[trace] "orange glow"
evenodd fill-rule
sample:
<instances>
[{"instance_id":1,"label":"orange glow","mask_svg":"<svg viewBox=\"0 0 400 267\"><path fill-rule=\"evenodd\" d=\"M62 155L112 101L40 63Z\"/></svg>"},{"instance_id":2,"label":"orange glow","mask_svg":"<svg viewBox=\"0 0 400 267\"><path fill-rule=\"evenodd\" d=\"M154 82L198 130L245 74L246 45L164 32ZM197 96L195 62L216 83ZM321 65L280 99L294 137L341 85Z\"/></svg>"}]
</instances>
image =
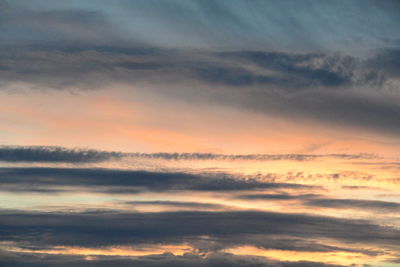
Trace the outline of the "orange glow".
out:
<instances>
[{"instance_id":1,"label":"orange glow","mask_svg":"<svg viewBox=\"0 0 400 267\"><path fill-rule=\"evenodd\" d=\"M110 150L153 152L167 151L178 152L259 153L359 153L373 151L377 154L391 156L397 153L399 146L390 138L349 128L345 133L333 126L323 125L305 121L290 121L280 117L247 112L228 107L192 105L169 99L160 99L154 96L135 95L135 89L115 85L115 89L87 91L76 94L68 92L50 92L34 91L17 94L1 93L0 104L0 119L2 144L37 145L56 145L70 147L86 147Z\"/></svg>"},{"instance_id":2,"label":"orange glow","mask_svg":"<svg viewBox=\"0 0 400 267\"><path fill-rule=\"evenodd\" d=\"M226 252L238 255L244 255L261 256L266 257L277 260L286 261L312 261L321 262L329 264L342 264L346 265L357 264L361 264L359 265L370 263L378 259L383 261L389 257L386 256L369 256L364 254L352 252L311 252L291 251L285 250L263 249L251 246L242 246L225 250Z\"/></svg>"},{"instance_id":3,"label":"orange glow","mask_svg":"<svg viewBox=\"0 0 400 267\"><path fill-rule=\"evenodd\" d=\"M96 256L122 256L133 257L153 255L167 253L171 253L175 255L182 255L189 252L193 250L190 246L184 244L180 245L166 245L139 247L138 248L126 246L111 247L95 248L75 247L61 246L56 246L51 249L43 250L33 250L25 249L14 247L8 247L7 250L12 252L25 253L36 253L40 254L61 255L73 255Z\"/></svg>"}]
</instances>

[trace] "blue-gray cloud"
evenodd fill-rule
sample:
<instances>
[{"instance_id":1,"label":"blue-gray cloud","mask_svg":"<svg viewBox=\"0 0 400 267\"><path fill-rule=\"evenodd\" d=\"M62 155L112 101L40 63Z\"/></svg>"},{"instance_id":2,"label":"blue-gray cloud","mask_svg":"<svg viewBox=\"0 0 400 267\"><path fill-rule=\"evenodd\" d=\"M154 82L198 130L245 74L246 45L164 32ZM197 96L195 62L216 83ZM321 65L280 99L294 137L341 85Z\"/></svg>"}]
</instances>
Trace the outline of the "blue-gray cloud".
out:
<instances>
[{"instance_id":1,"label":"blue-gray cloud","mask_svg":"<svg viewBox=\"0 0 400 267\"><path fill-rule=\"evenodd\" d=\"M69 149L64 147L54 146L0 146L0 161L9 162L32 162L55 163L91 163L115 160L119 160L124 158L128 158L132 160L141 159L181 160L238 160L261 161L275 161L279 160L300 161L318 160L324 158L334 158L347 160L358 159L369 159L377 157L371 154L227 154L205 153L140 153L136 152L132 153L109 151L105 151L89 149Z\"/></svg>"},{"instance_id":2,"label":"blue-gray cloud","mask_svg":"<svg viewBox=\"0 0 400 267\"><path fill-rule=\"evenodd\" d=\"M173 266L186 267L249 267L247 266L267 267L344 267L342 265L326 264L318 262L302 261L280 261L268 259L263 257L249 256L241 256L228 253L217 252L206 255L201 255L193 253L186 253L181 256L176 256L170 253L165 253L160 255L156 255L137 257L99 256L89 261L80 256L64 255L36 255L33 253L22 253L0 252L1 257L0 262L1 265L13 267L29 266L40 267L59 267L64 266L103 267L113 266L130 267L134 266L149 267L169 267Z\"/></svg>"},{"instance_id":3,"label":"blue-gray cloud","mask_svg":"<svg viewBox=\"0 0 400 267\"><path fill-rule=\"evenodd\" d=\"M369 60L350 56L311 53L305 54L269 51L204 52L192 52L173 49L169 50L145 46L128 47L122 46L55 45L51 46L4 46L0 56L2 60L0 66L1 85L5 88L16 82L26 82L34 87L59 89L70 88L105 88L114 83L126 83L132 85L143 85L150 90L165 97L176 97L184 101L191 101L195 99L200 104L216 103L221 105L238 106L258 112L293 118L293 116L315 120L321 122L371 129L393 134L399 134L400 130L398 126L400 109L395 83L399 78L397 49L385 50Z\"/></svg>"},{"instance_id":4,"label":"blue-gray cloud","mask_svg":"<svg viewBox=\"0 0 400 267\"><path fill-rule=\"evenodd\" d=\"M239 199L254 200L298 200L314 198L319 196L321 195L313 194L293 195L285 193L280 193L282 194L247 194L238 196Z\"/></svg>"},{"instance_id":5,"label":"blue-gray cloud","mask_svg":"<svg viewBox=\"0 0 400 267\"><path fill-rule=\"evenodd\" d=\"M69 149L61 147L38 146L24 147L18 147L4 146L0 148L0 161L11 162L41 162L64 163L91 163L119 159L123 157L125 153L115 152L110 152L94 150L74 149Z\"/></svg>"},{"instance_id":6,"label":"blue-gray cloud","mask_svg":"<svg viewBox=\"0 0 400 267\"><path fill-rule=\"evenodd\" d=\"M239 212L173 212L139 213L122 213L111 211L101 211L78 213L52 213L9 211L1 211L1 218L0 239L4 241L14 241L34 247L69 246L102 247L117 244L121 245L172 244L188 243L202 251L217 251L225 248L243 245L252 245L260 248L302 251L346 251L362 253L368 255L376 255L377 251L365 249L355 249L326 245L315 240L328 238L342 242L350 242L366 246L394 248L399 246L400 231L394 228L380 226L361 220L340 219L328 217L268 212L255 212L251 211Z\"/></svg>"},{"instance_id":7,"label":"blue-gray cloud","mask_svg":"<svg viewBox=\"0 0 400 267\"><path fill-rule=\"evenodd\" d=\"M112 3L104 0L95 1L91 0L61 2L42 0L33 2L25 0L3 1L2 23L7 26L0 36L3 41L23 42L42 41L70 41L110 43L116 41L131 43L140 42L158 46L188 48L222 48L227 49L260 48L311 51L341 50L351 52L392 46L399 41L398 25L399 21L399 5L397 1L358 0L352 1L323 1L309 0L300 2L293 0L283 2L276 0L267 2L259 0L251 1L229 0L172 0L168 1L146 0L133 1L119 0Z\"/></svg>"},{"instance_id":8,"label":"blue-gray cloud","mask_svg":"<svg viewBox=\"0 0 400 267\"><path fill-rule=\"evenodd\" d=\"M120 203L122 204L136 206L160 206L178 208L183 208L199 210L207 209L208 210L215 210L224 209L228 208L228 206L212 203L193 202L175 201L128 201Z\"/></svg>"},{"instance_id":9,"label":"blue-gray cloud","mask_svg":"<svg viewBox=\"0 0 400 267\"><path fill-rule=\"evenodd\" d=\"M179 190L184 191L188 190L199 191L235 191L259 189L278 189L282 188L303 189L307 188L310 189L319 187L290 183L285 183L265 182L250 178L248 179L238 179L231 175L226 174L208 175L197 175L185 173L152 172L140 171L105 169L75 168L0 168L0 188L4 191L16 192L20 191L35 192L48 191L63 192L65 188L72 186L91 191L99 191L109 193L133 193L147 191L164 191Z\"/></svg>"}]
</instances>

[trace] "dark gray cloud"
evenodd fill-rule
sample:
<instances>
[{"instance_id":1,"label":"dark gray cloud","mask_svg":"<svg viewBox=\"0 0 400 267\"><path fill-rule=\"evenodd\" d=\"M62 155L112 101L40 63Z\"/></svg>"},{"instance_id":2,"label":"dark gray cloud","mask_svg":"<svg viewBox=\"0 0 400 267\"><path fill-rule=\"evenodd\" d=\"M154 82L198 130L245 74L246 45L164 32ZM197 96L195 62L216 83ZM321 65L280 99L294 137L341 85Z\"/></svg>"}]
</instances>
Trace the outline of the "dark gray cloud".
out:
<instances>
[{"instance_id":1,"label":"dark gray cloud","mask_svg":"<svg viewBox=\"0 0 400 267\"><path fill-rule=\"evenodd\" d=\"M285 183L263 182L256 179L249 178L245 179L238 179L231 175L222 173L214 175L197 175L185 173L152 172L123 170L78 168L0 168L0 185L3 191L26 191L57 190L64 191L66 186L72 186L87 190L99 191L111 193L132 193L144 191L190 190L201 191L234 191L260 189L266 189L291 188L295 189L308 188L316 188L312 186L290 183Z\"/></svg>"},{"instance_id":2,"label":"dark gray cloud","mask_svg":"<svg viewBox=\"0 0 400 267\"><path fill-rule=\"evenodd\" d=\"M247 256L240 256L227 253L212 253L205 256L192 253L187 253L181 256L175 256L169 253L164 254L139 257L130 257L96 256L96 258L89 261L80 256L67 256L39 255L24 253L11 253L7 252L1 254L3 257L0 263L5 266L15 267L20 266L38 266L42 267L53 266L85 266L89 267L94 266L123 266L160 267L217 267L250 267L248 266L257 267L339 267L343 265L326 264L317 262L301 261L292 261L294 262L271 260L263 257Z\"/></svg>"},{"instance_id":3,"label":"dark gray cloud","mask_svg":"<svg viewBox=\"0 0 400 267\"><path fill-rule=\"evenodd\" d=\"M129 201L125 202L122 202L122 204L137 206L142 206L140 205L148 206L146 205L155 206L161 206L179 208L201 209L217 209L228 208L228 206L212 203L193 202L175 201Z\"/></svg>"},{"instance_id":4,"label":"dark gray cloud","mask_svg":"<svg viewBox=\"0 0 400 267\"><path fill-rule=\"evenodd\" d=\"M88 45L84 44L72 45L42 45L16 46L2 45L0 74L4 83L21 80L48 87L54 87L59 88L71 86L100 85L105 82L110 83L118 81L134 83L153 82L177 82L177 78L182 81L195 80L212 84L218 84L237 87L271 86L291 90L304 88L353 86L358 85L381 86L386 79L394 75L393 69L398 67L395 59L391 59L391 71L385 72L381 65L389 66L386 62L388 58L387 53L378 54L376 58L367 61L360 58L335 54L324 54L269 51L250 51L220 52L191 51L172 49L166 49L140 45ZM396 49L390 53L395 54Z\"/></svg>"},{"instance_id":5,"label":"dark gray cloud","mask_svg":"<svg viewBox=\"0 0 400 267\"><path fill-rule=\"evenodd\" d=\"M388 97L380 96L375 99L367 96L361 96L348 92L346 96L327 93L313 95L309 94L307 96L298 98L291 101L293 105L294 109L305 114L310 118L316 119L320 121L326 121L332 123L350 125L361 127L367 129L372 129L376 131L382 131L387 133L400 134L400 128L398 127L400 106L398 102Z\"/></svg>"},{"instance_id":6,"label":"dark gray cloud","mask_svg":"<svg viewBox=\"0 0 400 267\"><path fill-rule=\"evenodd\" d=\"M375 82L379 82L378 77L378 73L374 72L370 73L364 71L364 73L359 73L360 77L357 77L355 70L361 72L361 60L357 58L348 56L317 54L303 54L274 52L252 51L242 51L238 52L231 52L219 53L220 57L234 59L247 64L253 64L274 73L270 76L264 76L265 80L260 79L258 83L262 83L276 85L286 88L296 88L326 86L330 87L343 86L347 86L370 81ZM229 76L225 79L229 82ZM251 85L249 84L237 84L240 85ZM220 75L222 81L224 76Z\"/></svg>"},{"instance_id":7,"label":"dark gray cloud","mask_svg":"<svg viewBox=\"0 0 400 267\"><path fill-rule=\"evenodd\" d=\"M144 46L95 46L81 45L69 46L56 45L52 46L2 47L0 73L3 89L15 82L26 82L36 88L79 88L84 89L103 88L114 83L127 83L131 85L141 85L158 94L170 97L177 97L183 100L206 104L214 103L244 107L254 111L282 116L313 119L321 122L355 126L398 134L400 130L398 126L400 109L395 89L383 90L394 80L398 79L396 58L392 59L385 54L377 54L375 59L360 59L356 57L325 54L307 54L267 51L212 52L169 50ZM390 66L390 70L381 66ZM392 54L398 53L393 50Z\"/></svg>"},{"instance_id":8,"label":"dark gray cloud","mask_svg":"<svg viewBox=\"0 0 400 267\"><path fill-rule=\"evenodd\" d=\"M127 83L131 85L150 85L151 90L157 93L205 104L214 103L244 107L255 111L289 117L309 118L322 122L371 129L398 135L400 109L396 83L399 79L399 10L397 1L368 1L368 5L359 1L324 3L309 0L306 4L293 1L283 4L279 1L242 3L242 1L169 1L165 3L146 1L131 2L120 0L117 5L111 5L105 1L77 3L52 3L39 1L35 6L26 1L19 0L11 2L2 1L1 39L0 66L1 88L7 88L15 82L26 82L31 86L42 89L89 88L103 88L115 83ZM250 47L248 43L256 43L255 47ZM339 47L354 47L348 50ZM342 18L344 12L351 12Z\"/></svg>"},{"instance_id":9,"label":"dark gray cloud","mask_svg":"<svg viewBox=\"0 0 400 267\"><path fill-rule=\"evenodd\" d=\"M89 149L70 149L62 147L52 146L29 146L25 147L17 146L0 146L0 161L13 162L28 162L83 163L100 162L125 158L138 159L151 159L174 160L245 160L266 161L285 160L300 161L315 160L323 158L356 159L366 159L375 158L376 156L372 154L226 154L204 153L134 153L112 152Z\"/></svg>"},{"instance_id":10,"label":"dark gray cloud","mask_svg":"<svg viewBox=\"0 0 400 267\"><path fill-rule=\"evenodd\" d=\"M391 49L385 49L379 52L378 56L377 56L369 61L369 64L374 67L382 70L386 73L393 76L398 77L400 76L400 49L393 48Z\"/></svg>"},{"instance_id":11,"label":"dark gray cloud","mask_svg":"<svg viewBox=\"0 0 400 267\"><path fill-rule=\"evenodd\" d=\"M118 45L114 46L88 45L84 44L76 45L43 44L45 45L21 46L3 45L0 54L1 61L0 70L0 74L3 86L10 82L21 81L27 82L39 88L50 88L57 89L75 87L82 89L97 87L101 88L117 81L134 83L152 80L155 75L163 77L170 75L166 70L160 73L159 69L177 69L176 62L171 67L168 59L174 55L164 56L169 50L161 50L146 46L146 47L127 46L121 47Z\"/></svg>"},{"instance_id":12,"label":"dark gray cloud","mask_svg":"<svg viewBox=\"0 0 400 267\"><path fill-rule=\"evenodd\" d=\"M61 147L32 146L30 147L18 147L4 146L0 148L0 161L13 162L34 162L75 163L84 163L99 162L116 159L123 157L124 153L114 152L110 152L94 150L73 149L69 149Z\"/></svg>"},{"instance_id":13,"label":"dark gray cloud","mask_svg":"<svg viewBox=\"0 0 400 267\"><path fill-rule=\"evenodd\" d=\"M1 11L2 69L12 71L1 76L4 82L12 73L21 75L20 79L39 81L34 77L39 74L46 77L47 85L56 86L56 81L51 82L52 75L58 74L53 80L60 80L57 85L70 86L79 76L81 85L88 79L93 83L105 75L109 78L137 81L143 74L143 70L152 71L152 76L161 75L159 69L174 69L175 75L182 74L209 82L235 86L270 85L293 88L324 86L341 86L363 81L379 81L381 66L398 68L395 48L400 38L397 29L398 21L397 1L387 1L383 5L379 1L369 0L367 6L359 1L334 3L321 3L317 1L309 1L305 4L293 1L283 4L279 1L243 3L239 1L190 0L186 1L176 0L165 2L119 0L115 6L103 1L84 1L80 3L62 3L39 1L34 6L27 0L9 1L1 0ZM358 43L356 51L364 50L369 45L371 50L384 49L377 61L372 60L371 65L379 68L364 69L361 61L356 57L332 55L333 51L342 50L343 55L354 54L354 49L346 50L339 47L349 47L352 42L357 43L364 39L362 48ZM230 52L212 53L207 61L195 57L192 48L208 51L215 51L217 47L221 50ZM361 16L345 16L339 20L344 11L368 15L368 21ZM259 73L247 68L250 63L268 71ZM147 50L147 58L139 62L137 56ZM221 57L232 59L229 63L221 61ZM340 10L333 17L332 10ZM158 51L156 59L151 52ZM294 52L277 52L280 49ZM374 11L372 18L369 9ZM94 74L101 71L101 75ZM335 43L332 39L338 38Z\"/></svg>"},{"instance_id":14,"label":"dark gray cloud","mask_svg":"<svg viewBox=\"0 0 400 267\"><path fill-rule=\"evenodd\" d=\"M375 225L365 221L296 214L289 214L269 212L172 212L150 213L124 213L100 211L81 213L57 213L10 211L1 211L0 239L4 241L12 241L38 248L58 245L94 247L115 245L177 244L187 242L201 251L216 251L225 248L243 245L253 245L258 247L288 250L311 251L351 251L366 254L376 255L377 250L353 250L349 248L319 244L315 240L326 239L378 248L395 248L399 246L400 232L394 228Z\"/></svg>"},{"instance_id":15,"label":"dark gray cloud","mask_svg":"<svg viewBox=\"0 0 400 267\"><path fill-rule=\"evenodd\" d=\"M283 160L298 161L302 161L315 160L325 158L352 159L369 159L377 157L376 155L364 153L358 154L227 154L205 153L130 153L126 154L133 158L137 157L140 158L150 158L154 159L175 160L245 160L268 161Z\"/></svg>"}]
</instances>

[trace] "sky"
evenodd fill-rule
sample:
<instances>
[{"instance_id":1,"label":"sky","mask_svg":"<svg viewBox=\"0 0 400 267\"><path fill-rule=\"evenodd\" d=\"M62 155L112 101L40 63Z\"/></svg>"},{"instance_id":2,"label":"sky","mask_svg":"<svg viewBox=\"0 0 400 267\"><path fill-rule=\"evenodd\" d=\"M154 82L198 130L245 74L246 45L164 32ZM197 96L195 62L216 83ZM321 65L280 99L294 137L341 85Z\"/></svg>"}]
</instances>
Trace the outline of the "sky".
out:
<instances>
[{"instance_id":1,"label":"sky","mask_svg":"<svg viewBox=\"0 0 400 267\"><path fill-rule=\"evenodd\" d=\"M75 0L65 1L43 0L0 0L0 266L269 266L276 267L399 266L400 260L400 55L400 2L393 0L340 0L330 1L308 0L129 0Z\"/></svg>"}]
</instances>

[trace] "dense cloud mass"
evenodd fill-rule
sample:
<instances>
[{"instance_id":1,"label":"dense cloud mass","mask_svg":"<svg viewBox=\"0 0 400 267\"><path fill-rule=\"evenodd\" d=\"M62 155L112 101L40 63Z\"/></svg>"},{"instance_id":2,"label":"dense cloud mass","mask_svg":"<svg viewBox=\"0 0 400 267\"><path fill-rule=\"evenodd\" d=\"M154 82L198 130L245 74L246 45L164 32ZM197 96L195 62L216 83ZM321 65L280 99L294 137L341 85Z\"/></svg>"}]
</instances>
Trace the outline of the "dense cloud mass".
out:
<instances>
[{"instance_id":1,"label":"dense cloud mass","mask_svg":"<svg viewBox=\"0 0 400 267\"><path fill-rule=\"evenodd\" d=\"M228 174L219 174L210 176L185 173L152 172L142 171L120 170L109 169L70 168L2 168L0 171L0 177L3 190L20 191L34 191L49 188L56 191L58 190L63 191L63 187L73 186L86 188L88 190L97 190L112 193L132 193L144 191L188 190L201 191L228 191L247 190L267 188L312 188L312 186L290 183L263 182L256 179L237 179L233 176Z\"/></svg>"},{"instance_id":2,"label":"dense cloud mass","mask_svg":"<svg viewBox=\"0 0 400 267\"><path fill-rule=\"evenodd\" d=\"M189 53L190 51L171 50L149 47L123 47L101 46L65 46L57 45L53 47L41 46L9 46L3 45L1 74L4 82L11 82L21 79L21 73L26 81L49 87L61 88L71 86L87 86L91 83L99 87L103 82L110 83L117 81L139 83L154 81L154 76L158 77L159 82L171 82L171 78L178 78L183 81L196 80L201 83L218 84L237 87L241 86L280 87L286 91L290 91L313 87L332 87L365 85L381 87L385 81L391 77L396 77L397 59L390 54L396 55L397 51L386 51L369 60L338 54L321 53L317 54L307 53L263 51L250 51L246 50L230 52L205 52ZM381 65L386 65L387 71L381 68ZM25 63L34 62L32 66Z\"/></svg>"},{"instance_id":3,"label":"dense cloud mass","mask_svg":"<svg viewBox=\"0 0 400 267\"><path fill-rule=\"evenodd\" d=\"M366 220L337 218L317 215L250 210L246 211L235 209L234 202L225 203L194 201L148 200L130 200L117 203L126 207L158 207L172 209L172 211L143 212L128 212L116 209L97 209L80 212L57 212L10 210L1 210L1 241L18 247L26 254L18 254L6 251L4 263L15 265L22 264L47 264L62 265L67 263L83 261L76 256L48 256L39 260L36 254L45 251L56 251L62 247L78 247L94 249L112 246L132 246L138 248L163 244L187 244L195 251L181 256L165 254L153 257L159 257L154 266L163 266L176 261L178 265L188 257L192 260L186 264L213 264L227 250L243 246L250 246L266 250L292 251L306 253L353 253L367 257L375 257L383 253L373 248L392 249L399 246L400 233L395 227L381 226ZM323 195L325 191L320 188L300 184L268 182L231 176L227 174L211 175L197 175L186 173L171 173L105 169L75 168L2 168L0 177L2 192L60 193L76 189L86 192L101 192L114 195L123 194L131 195L152 192L199 192L205 193L238 192L236 199L245 200L248 205L256 201L267 201L273 203L296 201L305 206L331 208L339 210L349 209L387 211L396 212L400 204L394 202L353 199L332 199ZM297 264L324 266L323 263L299 262L276 262L261 258L232 256L235 260L226 264L248 266L253 259L262 266L302 266ZM147 264L148 256L143 256L132 258L113 258L109 256L84 263L96 266L116 261L125 264ZM255 194L249 192L259 190L272 190L271 193ZM296 194L283 193L282 189L308 193ZM345 244L359 244L356 248ZM225 265L226 259L221 259L220 263ZM309 193L313 188L317 193ZM173 211L183 209L189 211ZM199 258L203 254L208 256Z\"/></svg>"},{"instance_id":4,"label":"dense cloud mass","mask_svg":"<svg viewBox=\"0 0 400 267\"><path fill-rule=\"evenodd\" d=\"M377 226L364 221L302 215L265 212L183 212L161 213L124 213L101 211L59 214L55 213L38 213L2 211L2 240L18 240L39 247L67 245L87 247L112 245L116 243L120 244L179 243L185 242L192 243L196 246L197 241L200 249L210 250L243 245L252 245L265 248L277 248L285 250L322 251L328 250L341 251L339 247L324 246L307 242L308 239L325 238L347 242L353 242L362 244L395 247L399 245L400 232L394 228ZM285 236L290 236L295 239L285 241ZM360 252L369 253L368 250Z\"/></svg>"},{"instance_id":5,"label":"dense cloud mass","mask_svg":"<svg viewBox=\"0 0 400 267\"><path fill-rule=\"evenodd\" d=\"M56 256L36 257L33 255L26 255L21 259L16 260L14 255L3 255L5 259L0 261L0 263L10 266L69 266L73 265L82 266L111 266L115 265L120 266L143 266L147 267L166 266L181 266L186 267L199 266L219 266L223 267L250 266L277 267L339 267L343 265L324 264L316 262L304 261L290 262L269 260L262 257L246 256L240 256L227 253L214 253L204 257L194 254L188 254L181 256L175 256L167 253L160 255L146 256L127 259L116 257L100 257L97 259L89 261L85 260L81 257L67 256Z\"/></svg>"}]
</instances>

